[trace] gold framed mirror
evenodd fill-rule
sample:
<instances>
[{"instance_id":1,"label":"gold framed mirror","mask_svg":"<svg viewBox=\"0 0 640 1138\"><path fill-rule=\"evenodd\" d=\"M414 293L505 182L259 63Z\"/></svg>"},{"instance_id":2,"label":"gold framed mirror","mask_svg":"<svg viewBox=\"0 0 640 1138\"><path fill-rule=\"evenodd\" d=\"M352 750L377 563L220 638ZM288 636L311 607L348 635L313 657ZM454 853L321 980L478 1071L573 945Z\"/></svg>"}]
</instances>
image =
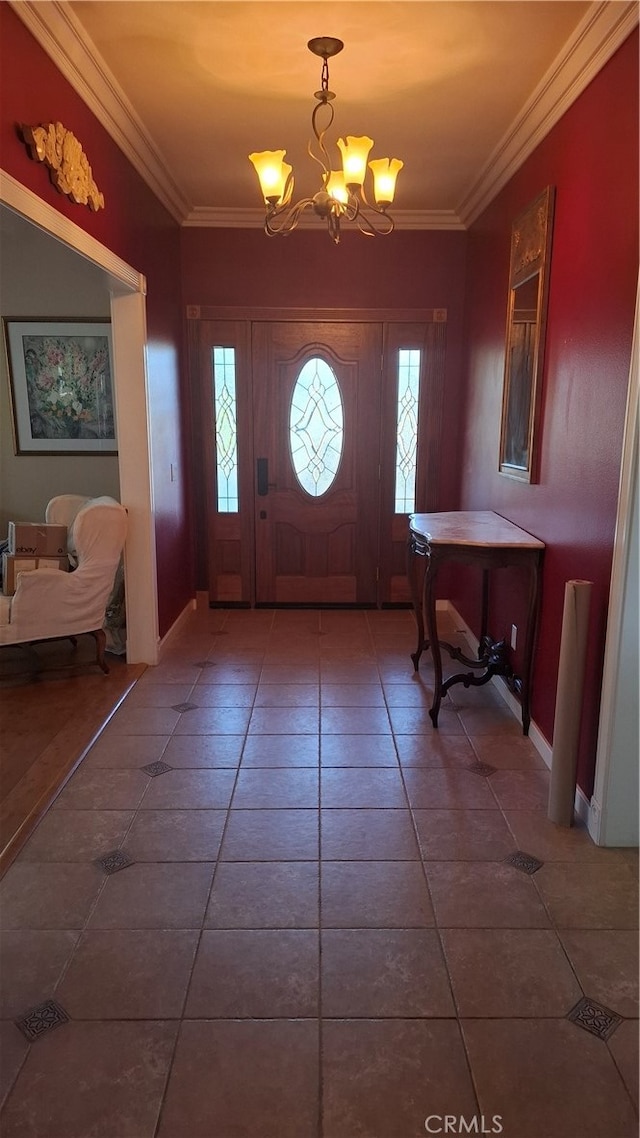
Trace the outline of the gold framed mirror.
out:
<instances>
[{"instance_id":1,"label":"gold framed mirror","mask_svg":"<svg viewBox=\"0 0 640 1138\"><path fill-rule=\"evenodd\" d=\"M554 203L554 187L548 186L512 224L505 364L500 441L499 471L504 474L528 482L536 481L536 438L540 407Z\"/></svg>"}]
</instances>

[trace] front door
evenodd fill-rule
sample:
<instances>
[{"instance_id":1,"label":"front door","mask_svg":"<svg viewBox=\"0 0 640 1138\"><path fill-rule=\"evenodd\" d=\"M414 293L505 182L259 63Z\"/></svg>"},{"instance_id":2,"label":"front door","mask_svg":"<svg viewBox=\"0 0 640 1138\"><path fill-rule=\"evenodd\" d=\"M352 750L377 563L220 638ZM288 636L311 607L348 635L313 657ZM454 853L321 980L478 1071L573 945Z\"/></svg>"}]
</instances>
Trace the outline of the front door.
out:
<instances>
[{"instance_id":1,"label":"front door","mask_svg":"<svg viewBox=\"0 0 640 1138\"><path fill-rule=\"evenodd\" d=\"M377 594L382 330L381 324L309 322L253 323L252 350L255 486L255 603L260 604L376 604Z\"/></svg>"},{"instance_id":2,"label":"front door","mask_svg":"<svg viewBox=\"0 0 640 1138\"><path fill-rule=\"evenodd\" d=\"M197 309L190 325L194 391L200 392L194 408L194 486L199 527L197 548L199 578L208 571L211 604L378 605L409 602L405 563L408 512L437 509L444 380L444 340L446 312L434 309L423 322L328 318L243 318L230 310L229 319L201 319Z\"/></svg>"}]
</instances>

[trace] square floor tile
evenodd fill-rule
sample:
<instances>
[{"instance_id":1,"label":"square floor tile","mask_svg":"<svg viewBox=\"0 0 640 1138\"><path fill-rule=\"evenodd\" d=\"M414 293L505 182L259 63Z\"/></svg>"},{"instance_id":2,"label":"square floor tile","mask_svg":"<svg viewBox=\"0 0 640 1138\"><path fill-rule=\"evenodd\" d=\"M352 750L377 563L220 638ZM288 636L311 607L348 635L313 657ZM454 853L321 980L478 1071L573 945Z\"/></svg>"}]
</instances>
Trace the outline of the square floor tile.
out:
<instances>
[{"instance_id":1,"label":"square floor tile","mask_svg":"<svg viewBox=\"0 0 640 1138\"><path fill-rule=\"evenodd\" d=\"M317 735L319 730L319 713L317 707L254 707L249 725L249 735L259 735Z\"/></svg>"},{"instance_id":2,"label":"square floor tile","mask_svg":"<svg viewBox=\"0 0 640 1138\"><path fill-rule=\"evenodd\" d=\"M218 866L205 921L205 927L226 929L241 928L255 929L264 928L317 928L319 918L319 885L317 864L310 862L272 862L221 862Z\"/></svg>"},{"instance_id":3,"label":"square floor tile","mask_svg":"<svg viewBox=\"0 0 640 1138\"><path fill-rule=\"evenodd\" d=\"M471 737L471 743L479 761L489 763L498 769L511 770L535 770L546 771L547 767L543 759L534 746L530 738L520 735L507 734L494 736L486 735L479 735Z\"/></svg>"},{"instance_id":4,"label":"square floor tile","mask_svg":"<svg viewBox=\"0 0 640 1138\"><path fill-rule=\"evenodd\" d=\"M200 707L210 707L231 708L252 707L255 697L257 688L256 684L221 684L199 684L194 697Z\"/></svg>"},{"instance_id":5,"label":"square floor tile","mask_svg":"<svg viewBox=\"0 0 640 1138\"><path fill-rule=\"evenodd\" d=\"M260 683L255 698L255 707L304 707L317 708L319 704L319 684L285 683Z\"/></svg>"},{"instance_id":6,"label":"square floor tile","mask_svg":"<svg viewBox=\"0 0 640 1138\"><path fill-rule=\"evenodd\" d=\"M491 778L491 788L501 808L505 810L517 809L547 811L548 806L550 773L545 770L497 770Z\"/></svg>"},{"instance_id":7,"label":"square floor tile","mask_svg":"<svg viewBox=\"0 0 640 1138\"><path fill-rule=\"evenodd\" d=\"M56 995L72 1019L168 1019L180 1016L195 954L199 933L194 930L154 930L94 930L84 933Z\"/></svg>"},{"instance_id":8,"label":"square floor tile","mask_svg":"<svg viewBox=\"0 0 640 1138\"><path fill-rule=\"evenodd\" d=\"M437 923L442 928L548 928L550 922L532 879L507 866L490 862L442 862L428 861L425 866Z\"/></svg>"},{"instance_id":9,"label":"square floor tile","mask_svg":"<svg viewBox=\"0 0 640 1138\"><path fill-rule=\"evenodd\" d=\"M170 707L157 707L153 708L135 707L128 707L126 700L110 721L105 730L105 736L109 737L121 735L129 736L134 735L171 735L180 719L180 714Z\"/></svg>"},{"instance_id":10,"label":"square floor tile","mask_svg":"<svg viewBox=\"0 0 640 1138\"><path fill-rule=\"evenodd\" d=\"M625 1020L616 1030L606 1043L637 1110L639 1102L639 1029L638 1020Z\"/></svg>"},{"instance_id":11,"label":"square floor tile","mask_svg":"<svg viewBox=\"0 0 640 1138\"><path fill-rule=\"evenodd\" d=\"M455 710L447 706L442 706L439 712L437 729L433 724L427 708L415 708L396 706L389 709L389 714L394 735L421 735L431 736L435 733L442 735L457 735L464 736L465 732L458 715Z\"/></svg>"},{"instance_id":12,"label":"square floor tile","mask_svg":"<svg viewBox=\"0 0 640 1138\"><path fill-rule=\"evenodd\" d=\"M26 1039L18 1029L12 1020L0 1020L0 1055L2 1059L0 1066L0 1107L2 1106L27 1055L29 1050L29 1045Z\"/></svg>"},{"instance_id":13,"label":"square floor tile","mask_svg":"<svg viewBox=\"0 0 640 1138\"><path fill-rule=\"evenodd\" d=\"M0 908L2 929L81 929L105 880L104 875L93 864L57 863L32 863L17 860L10 868L0 883Z\"/></svg>"},{"instance_id":14,"label":"square floor tile","mask_svg":"<svg viewBox=\"0 0 640 1138\"><path fill-rule=\"evenodd\" d=\"M501 701L495 705L479 703L476 707L459 707L458 714L466 734L470 737L485 735L494 736L503 735L522 736L522 724Z\"/></svg>"},{"instance_id":15,"label":"square floor tile","mask_svg":"<svg viewBox=\"0 0 640 1138\"><path fill-rule=\"evenodd\" d=\"M127 839L127 850L136 862L149 862L214 861L218 855L226 814L225 810L139 810Z\"/></svg>"},{"instance_id":16,"label":"square floor tile","mask_svg":"<svg viewBox=\"0 0 640 1138\"><path fill-rule=\"evenodd\" d=\"M285 809L239 810L231 809L220 855L222 861L249 861L316 860L318 856L319 830L318 810L305 810Z\"/></svg>"},{"instance_id":17,"label":"square floor tile","mask_svg":"<svg viewBox=\"0 0 640 1138\"><path fill-rule=\"evenodd\" d=\"M301 768L269 769L243 769L239 773L233 797L233 809L288 808L317 808L319 804L318 770Z\"/></svg>"},{"instance_id":18,"label":"square floor tile","mask_svg":"<svg viewBox=\"0 0 640 1138\"><path fill-rule=\"evenodd\" d=\"M119 873L108 879L88 922L89 929L200 929L215 865L205 862L180 863L176 862L152 863L141 862L130 866L126 873Z\"/></svg>"},{"instance_id":19,"label":"square floor tile","mask_svg":"<svg viewBox=\"0 0 640 1138\"><path fill-rule=\"evenodd\" d=\"M324 860L415 860L420 857L409 811L397 809L329 809L321 811L321 855Z\"/></svg>"},{"instance_id":20,"label":"square floor tile","mask_svg":"<svg viewBox=\"0 0 640 1138\"><path fill-rule=\"evenodd\" d=\"M479 860L500 861L514 850L513 838L500 811L493 809L429 809L413 811L417 831L423 858L430 861L470 861Z\"/></svg>"},{"instance_id":21,"label":"square floor tile","mask_svg":"<svg viewBox=\"0 0 640 1138\"><path fill-rule=\"evenodd\" d=\"M138 708L170 707L175 704L189 699L193 690L193 683L180 684L147 682L143 683L138 682L126 697L126 705L127 709Z\"/></svg>"},{"instance_id":22,"label":"square floor tile","mask_svg":"<svg viewBox=\"0 0 640 1138\"><path fill-rule=\"evenodd\" d=\"M20 862L81 862L92 860L113 849L120 848L134 816L133 811L113 810L50 810L43 818L19 855Z\"/></svg>"},{"instance_id":23,"label":"square floor tile","mask_svg":"<svg viewBox=\"0 0 640 1138\"><path fill-rule=\"evenodd\" d=\"M443 809L497 809L497 804L488 781L467 770L447 769L421 769L410 767L404 767L404 779L410 804L413 808L422 809L438 808Z\"/></svg>"},{"instance_id":24,"label":"square floor tile","mask_svg":"<svg viewBox=\"0 0 640 1138\"><path fill-rule=\"evenodd\" d=\"M385 702L381 683L354 683L348 684L324 682L321 687L321 700L323 708L336 707L385 707Z\"/></svg>"},{"instance_id":25,"label":"square floor tile","mask_svg":"<svg viewBox=\"0 0 640 1138\"><path fill-rule=\"evenodd\" d=\"M422 867L419 862L377 861L355 862L326 862L322 864L321 884L322 924L324 928L415 928L432 926L435 921Z\"/></svg>"},{"instance_id":26,"label":"square floor tile","mask_svg":"<svg viewBox=\"0 0 640 1138\"><path fill-rule=\"evenodd\" d=\"M584 991L591 998L605 1005L618 1014L626 1017L637 1018L639 1013L638 992L638 933L631 930L577 929L573 930L560 930L559 935Z\"/></svg>"},{"instance_id":27,"label":"square floor tile","mask_svg":"<svg viewBox=\"0 0 640 1138\"><path fill-rule=\"evenodd\" d=\"M142 804L144 809L226 809L230 802L236 776L235 770L209 769L175 769L166 773L162 779L154 780L148 787Z\"/></svg>"},{"instance_id":28,"label":"square floor tile","mask_svg":"<svg viewBox=\"0 0 640 1138\"><path fill-rule=\"evenodd\" d=\"M117 1135L153 1138L172 1056L177 1024L158 1022L71 1022L33 1046L5 1106L2 1121L2 1138L113 1138Z\"/></svg>"},{"instance_id":29,"label":"square floor tile","mask_svg":"<svg viewBox=\"0 0 640 1138\"><path fill-rule=\"evenodd\" d=\"M220 683L225 684L257 684L260 677L261 669L261 663L238 663L220 658L207 661L208 666L202 669L196 680L197 686L216 686Z\"/></svg>"},{"instance_id":30,"label":"square floor tile","mask_svg":"<svg viewBox=\"0 0 640 1138\"><path fill-rule=\"evenodd\" d=\"M295 736L279 735L251 735L247 737L242 757L242 767L260 768L295 767L317 767L319 760L319 733Z\"/></svg>"},{"instance_id":31,"label":"square floor tile","mask_svg":"<svg viewBox=\"0 0 640 1138\"><path fill-rule=\"evenodd\" d=\"M28 1009L51 997L78 940L79 932L57 930L3 930L0 934L0 1018L16 1018Z\"/></svg>"},{"instance_id":32,"label":"square floor tile","mask_svg":"<svg viewBox=\"0 0 640 1138\"><path fill-rule=\"evenodd\" d=\"M351 684L378 683L380 678L376 661L372 659L363 659L352 662L325 658L321 660L320 672L322 684L328 683L339 684Z\"/></svg>"},{"instance_id":33,"label":"square floor tile","mask_svg":"<svg viewBox=\"0 0 640 1138\"><path fill-rule=\"evenodd\" d=\"M200 707L181 716L174 732L175 736L186 735L241 735L246 731L251 712L250 708L240 707Z\"/></svg>"},{"instance_id":34,"label":"square floor tile","mask_svg":"<svg viewBox=\"0 0 640 1138\"><path fill-rule=\"evenodd\" d=\"M147 763L161 759L170 738L169 734L161 735L107 735L103 734L96 741L83 761L82 768L134 768L138 769Z\"/></svg>"},{"instance_id":35,"label":"square floor tile","mask_svg":"<svg viewBox=\"0 0 640 1138\"><path fill-rule=\"evenodd\" d=\"M327 767L398 767L398 760L393 739L390 735L346 734L324 734L321 741L321 766Z\"/></svg>"},{"instance_id":36,"label":"square floor tile","mask_svg":"<svg viewBox=\"0 0 640 1138\"><path fill-rule=\"evenodd\" d=\"M321 735L365 734L370 735L383 734L390 735L391 731L388 712L385 707L322 707L320 714L320 723Z\"/></svg>"},{"instance_id":37,"label":"square floor tile","mask_svg":"<svg viewBox=\"0 0 640 1138\"><path fill-rule=\"evenodd\" d=\"M235 768L239 765L244 739L244 734L222 736L218 735L183 735L171 737L162 758L174 768Z\"/></svg>"},{"instance_id":38,"label":"square floor tile","mask_svg":"<svg viewBox=\"0 0 640 1138\"><path fill-rule=\"evenodd\" d=\"M387 807L406 808L407 801L402 780L398 769L374 768L358 768L354 767L349 769L323 768L321 778L321 799L323 808L383 808Z\"/></svg>"},{"instance_id":39,"label":"square floor tile","mask_svg":"<svg viewBox=\"0 0 640 1138\"><path fill-rule=\"evenodd\" d=\"M339 1018L360 1017L373 1018L423 1016L444 1017L455 1015L451 991L437 933L430 929L327 929L322 932L322 1013L324 1017Z\"/></svg>"},{"instance_id":40,"label":"square floor tile","mask_svg":"<svg viewBox=\"0 0 640 1138\"><path fill-rule=\"evenodd\" d=\"M369 1138L405 1138L425 1134L425 1119L432 1115L434 1127L447 1114L461 1114L469 1119L478 1113L470 1075L458 1026L454 1020L411 1019L325 1021L323 1027L323 1056L324 1138L353 1138L357 1135Z\"/></svg>"},{"instance_id":41,"label":"square floor tile","mask_svg":"<svg viewBox=\"0 0 640 1138\"><path fill-rule=\"evenodd\" d=\"M213 1138L212 1119L220 1138L231 1138L232 1134L270 1138L318 1138L318 1027L315 1021L277 1020L205 1021L183 1022L157 1138Z\"/></svg>"},{"instance_id":42,"label":"square floor tile","mask_svg":"<svg viewBox=\"0 0 640 1138\"><path fill-rule=\"evenodd\" d=\"M429 709L433 702L433 689L431 685L427 685L418 678L411 682L404 683L392 682L384 682L384 689L385 699L389 707L407 707Z\"/></svg>"},{"instance_id":43,"label":"square floor tile","mask_svg":"<svg viewBox=\"0 0 640 1138\"><path fill-rule=\"evenodd\" d=\"M311 930L261 930L204 931L200 941L185 1011L186 1018L291 1018L316 1017L318 1012L319 933Z\"/></svg>"},{"instance_id":44,"label":"square floor tile","mask_svg":"<svg viewBox=\"0 0 640 1138\"><path fill-rule=\"evenodd\" d=\"M550 821L542 811L528 810L512 810L508 809L503 812L515 839L516 846L531 853L544 862L554 861L623 864L625 860L621 851L599 847L593 842L585 826L578 822L570 827L559 826Z\"/></svg>"},{"instance_id":45,"label":"square floor tile","mask_svg":"<svg viewBox=\"0 0 640 1138\"><path fill-rule=\"evenodd\" d=\"M148 785L148 776L140 770L128 769L105 769L81 765L54 802L52 809L105 810L122 810L135 809L139 804Z\"/></svg>"},{"instance_id":46,"label":"square floor tile","mask_svg":"<svg viewBox=\"0 0 640 1138\"><path fill-rule=\"evenodd\" d=\"M564 928L585 928L638 929L638 883L628 866L612 863L573 863L547 862L536 874L536 884L555 924Z\"/></svg>"},{"instance_id":47,"label":"square floor tile","mask_svg":"<svg viewBox=\"0 0 640 1138\"><path fill-rule=\"evenodd\" d=\"M435 731L430 735L407 735L395 733L395 740L401 767L446 768L466 768L475 760L475 753L469 741L464 735L444 734Z\"/></svg>"},{"instance_id":48,"label":"square floor tile","mask_svg":"<svg viewBox=\"0 0 640 1138\"><path fill-rule=\"evenodd\" d=\"M563 1017L581 996L581 990L554 931L541 929L465 929L443 929L442 941L459 1015L465 1017Z\"/></svg>"},{"instance_id":49,"label":"square floor tile","mask_svg":"<svg viewBox=\"0 0 640 1138\"><path fill-rule=\"evenodd\" d=\"M520 1138L579 1138L637 1138L637 1118L606 1044L562 1019L464 1020L462 1025L478 1095L480 1110L485 1116L500 1115L504 1134Z\"/></svg>"}]
</instances>

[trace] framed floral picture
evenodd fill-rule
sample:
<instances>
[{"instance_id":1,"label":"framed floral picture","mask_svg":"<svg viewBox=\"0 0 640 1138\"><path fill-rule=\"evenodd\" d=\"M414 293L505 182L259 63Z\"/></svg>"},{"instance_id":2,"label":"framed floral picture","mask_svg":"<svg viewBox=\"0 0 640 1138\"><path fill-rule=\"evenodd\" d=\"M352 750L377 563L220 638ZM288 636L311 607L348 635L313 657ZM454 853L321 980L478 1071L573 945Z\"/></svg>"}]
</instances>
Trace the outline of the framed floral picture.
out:
<instances>
[{"instance_id":1,"label":"framed floral picture","mask_svg":"<svg viewBox=\"0 0 640 1138\"><path fill-rule=\"evenodd\" d=\"M16 454L116 454L117 449L112 362L111 327L108 322L27 320L4 319L4 327L8 361Z\"/></svg>"}]
</instances>

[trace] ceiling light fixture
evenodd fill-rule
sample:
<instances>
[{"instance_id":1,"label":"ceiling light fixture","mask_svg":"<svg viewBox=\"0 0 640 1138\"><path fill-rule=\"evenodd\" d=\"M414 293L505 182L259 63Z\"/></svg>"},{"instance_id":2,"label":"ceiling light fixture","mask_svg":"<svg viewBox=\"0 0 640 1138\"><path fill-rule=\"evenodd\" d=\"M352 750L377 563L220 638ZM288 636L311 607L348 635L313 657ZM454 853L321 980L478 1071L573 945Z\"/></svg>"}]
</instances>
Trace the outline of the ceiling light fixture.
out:
<instances>
[{"instance_id":1,"label":"ceiling light fixture","mask_svg":"<svg viewBox=\"0 0 640 1138\"><path fill-rule=\"evenodd\" d=\"M294 186L293 168L284 161L286 150L253 153L248 156L257 171L266 209L264 229L268 236L287 235L296 227L303 212L309 207L320 217L327 221L328 230L335 244L339 243L341 222L354 222L362 233L369 236L386 235L394 230L394 221L387 211L394 198L396 177L403 165L402 160L384 158L367 163L372 174L375 204L371 204L366 197L364 186L368 155L375 142L370 138L348 136L337 143L342 155L342 169L334 169L324 141L326 133L333 123L334 110L330 103L336 96L328 88L329 76L328 60L343 50L343 42L333 37L317 37L309 41L307 46L312 53L322 58L321 89L313 94L317 102L313 110L311 122L315 143L311 140L308 145L308 153L321 167L322 190L291 205ZM317 124L321 112L326 121L322 128Z\"/></svg>"}]
</instances>

